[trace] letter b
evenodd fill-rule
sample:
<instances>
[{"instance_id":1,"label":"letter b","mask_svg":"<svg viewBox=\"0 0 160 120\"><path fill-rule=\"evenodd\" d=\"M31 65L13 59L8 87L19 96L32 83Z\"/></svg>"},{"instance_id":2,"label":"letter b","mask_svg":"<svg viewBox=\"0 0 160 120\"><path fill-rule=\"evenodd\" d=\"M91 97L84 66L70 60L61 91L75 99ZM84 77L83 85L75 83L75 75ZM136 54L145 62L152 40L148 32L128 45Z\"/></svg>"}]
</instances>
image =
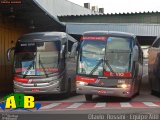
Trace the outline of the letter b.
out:
<instances>
[{"instance_id":1,"label":"letter b","mask_svg":"<svg viewBox=\"0 0 160 120\"><path fill-rule=\"evenodd\" d=\"M25 96L24 99L24 108L34 108L35 107L34 98L33 96Z\"/></svg>"}]
</instances>

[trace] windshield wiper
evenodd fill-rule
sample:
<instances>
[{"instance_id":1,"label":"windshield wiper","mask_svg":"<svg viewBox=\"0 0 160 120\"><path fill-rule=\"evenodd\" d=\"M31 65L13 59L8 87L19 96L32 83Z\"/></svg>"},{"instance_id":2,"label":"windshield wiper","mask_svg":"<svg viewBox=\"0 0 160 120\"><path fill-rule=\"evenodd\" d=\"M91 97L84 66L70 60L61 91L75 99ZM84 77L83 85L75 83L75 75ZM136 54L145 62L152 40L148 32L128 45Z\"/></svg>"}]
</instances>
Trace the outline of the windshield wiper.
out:
<instances>
[{"instance_id":1,"label":"windshield wiper","mask_svg":"<svg viewBox=\"0 0 160 120\"><path fill-rule=\"evenodd\" d=\"M24 79L27 75L27 74L34 64L34 61L32 61L32 62L28 67L24 74L23 73L23 77Z\"/></svg>"},{"instance_id":2,"label":"windshield wiper","mask_svg":"<svg viewBox=\"0 0 160 120\"><path fill-rule=\"evenodd\" d=\"M92 70L89 74L92 75L99 66L103 61L103 59L100 59L99 61Z\"/></svg>"},{"instance_id":3,"label":"windshield wiper","mask_svg":"<svg viewBox=\"0 0 160 120\"><path fill-rule=\"evenodd\" d=\"M109 60L105 60L105 62L108 67L113 74L114 72L114 77L115 75L115 73L108 61Z\"/></svg>"},{"instance_id":4,"label":"windshield wiper","mask_svg":"<svg viewBox=\"0 0 160 120\"><path fill-rule=\"evenodd\" d=\"M102 62L105 61L106 64L110 70L114 75L115 77L115 73L108 61L109 60L100 59L98 63L96 65L92 70L90 73L90 75L92 75ZM103 67L104 69L104 64Z\"/></svg>"}]
</instances>

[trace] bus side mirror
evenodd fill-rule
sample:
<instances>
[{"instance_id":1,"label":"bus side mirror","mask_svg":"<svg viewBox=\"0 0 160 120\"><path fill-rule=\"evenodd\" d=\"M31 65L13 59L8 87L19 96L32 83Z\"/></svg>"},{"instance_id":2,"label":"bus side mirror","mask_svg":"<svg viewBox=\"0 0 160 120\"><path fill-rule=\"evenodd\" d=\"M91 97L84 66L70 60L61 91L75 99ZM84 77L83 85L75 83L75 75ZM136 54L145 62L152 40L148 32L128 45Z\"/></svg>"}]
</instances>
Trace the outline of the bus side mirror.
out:
<instances>
[{"instance_id":1,"label":"bus side mirror","mask_svg":"<svg viewBox=\"0 0 160 120\"><path fill-rule=\"evenodd\" d=\"M62 45L60 53L60 58L63 58L63 54L65 49L65 45Z\"/></svg>"},{"instance_id":2,"label":"bus side mirror","mask_svg":"<svg viewBox=\"0 0 160 120\"><path fill-rule=\"evenodd\" d=\"M15 47L11 48L10 47L7 51L7 59L9 63L11 60L11 53L13 49L14 51Z\"/></svg>"},{"instance_id":3,"label":"bus side mirror","mask_svg":"<svg viewBox=\"0 0 160 120\"><path fill-rule=\"evenodd\" d=\"M71 50L70 57L73 58L75 57L77 52L78 42L75 42L72 46Z\"/></svg>"},{"instance_id":4,"label":"bus side mirror","mask_svg":"<svg viewBox=\"0 0 160 120\"><path fill-rule=\"evenodd\" d=\"M138 59L139 55L139 50L137 45L135 45L133 49L133 61L137 62L139 58Z\"/></svg>"}]
</instances>

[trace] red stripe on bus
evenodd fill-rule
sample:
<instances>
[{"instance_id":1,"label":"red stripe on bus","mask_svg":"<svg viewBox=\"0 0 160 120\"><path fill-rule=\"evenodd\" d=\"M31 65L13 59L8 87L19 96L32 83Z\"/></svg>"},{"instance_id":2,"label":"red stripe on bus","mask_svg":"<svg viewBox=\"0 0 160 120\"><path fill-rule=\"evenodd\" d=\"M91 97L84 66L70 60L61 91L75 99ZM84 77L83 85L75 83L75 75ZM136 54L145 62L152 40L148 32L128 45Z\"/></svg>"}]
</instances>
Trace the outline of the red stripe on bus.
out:
<instances>
[{"instance_id":1,"label":"red stripe on bus","mask_svg":"<svg viewBox=\"0 0 160 120\"><path fill-rule=\"evenodd\" d=\"M105 36L83 36L82 35L81 40L99 40L104 41L108 38Z\"/></svg>"},{"instance_id":2,"label":"red stripe on bus","mask_svg":"<svg viewBox=\"0 0 160 120\"><path fill-rule=\"evenodd\" d=\"M76 81L80 81L89 83L93 83L96 82L97 79L95 78L86 77L77 75L76 77Z\"/></svg>"},{"instance_id":3,"label":"red stripe on bus","mask_svg":"<svg viewBox=\"0 0 160 120\"><path fill-rule=\"evenodd\" d=\"M132 76L131 72L115 72L115 73L107 71L104 71L104 76L110 77L108 76L113 76L126 77L131 77Z\"/></svg>"},{"instance_id":4,"label":"red stripe on bus","mask_svg":"<svg viewBox=\"0 0 160 120\"><path fill-rule=\"evenodd\" d=\"M15 76L14 78L14 82L15 81L23 83L28 83L29 79L19 77Z\"/></svg>"}]
</instances>

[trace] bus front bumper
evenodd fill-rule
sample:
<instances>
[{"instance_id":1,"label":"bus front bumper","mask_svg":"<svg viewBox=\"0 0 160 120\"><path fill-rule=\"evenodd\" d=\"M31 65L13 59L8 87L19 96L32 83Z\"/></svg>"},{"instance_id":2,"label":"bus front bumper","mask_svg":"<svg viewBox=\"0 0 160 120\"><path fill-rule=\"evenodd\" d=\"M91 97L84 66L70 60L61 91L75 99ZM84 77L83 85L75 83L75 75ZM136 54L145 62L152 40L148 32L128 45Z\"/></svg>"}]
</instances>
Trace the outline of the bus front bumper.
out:
<instances>
[{"instance_id":1,"label":"bus front bumper","mask_svg":"<svg viewBox=\"0 0 160 120\"><path fill-rule=\"evenodd\" d=\"M43 83L36 86L26 86L23 84L16 82L14 82L14 92L19 93L34 94L56 94L63 93L67 92L64 90L63 92L60 88L60 81L56 81L55 83L49 84L45 84Z\"/></svg>"},{"instance_id":2,"label":"bus front bumper","mask_svg":"<svg viewBox=\"0 0 160 120\"><path fill-rule=\"evenodd\" d=\"M76 92L79 94L84 94L97 95L108 96L123 97L129 98L133 96L133 94L130 89L131 88L111 88L101 87L87 86L77 86Z\"/></svg>"}]
</instances>

